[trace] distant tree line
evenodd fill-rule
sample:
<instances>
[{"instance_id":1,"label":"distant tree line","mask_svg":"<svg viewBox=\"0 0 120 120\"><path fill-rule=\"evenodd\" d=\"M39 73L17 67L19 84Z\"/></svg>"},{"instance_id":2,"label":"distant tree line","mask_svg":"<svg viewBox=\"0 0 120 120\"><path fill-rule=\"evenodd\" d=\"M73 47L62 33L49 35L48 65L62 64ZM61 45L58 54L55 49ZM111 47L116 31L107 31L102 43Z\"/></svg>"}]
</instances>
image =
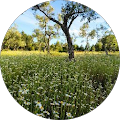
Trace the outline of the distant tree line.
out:
<instances>
[{"instance_id":1,"label":"distant tree line","mask_svg":"<svg viewBox=\"0 0 120 120\"><path fill-rule=\"evenodd\" d=\"M67 43L62 44L64 43L58 41L54 44L48 46L44 40L42 36L44 36L41 34L37 35L38 34L36 33L40 31L33 31L35 33L32 35L27 35L23 30L21 33L18 31L16 26L12 27L7 31L7 32L4 38L2 46L2 50L24 50L28 51L37 50L42 51L44 52L45 50L48 51L48 49L52 51L65 52L69 51L68 50L68 46ZM98 42L94 45L90 46L89 42L87 42L85 47L83 47L83 45L80 46L76 44L73 45L75 51L107 51L105 50L110 51L119 51L119 47L118 46L117 41L114 35L110 34L108 35L107 35L98 40ZM35 43L34 37L35 39L35 34L37 37L37 41Z\"/></svg>"}]
</instances>

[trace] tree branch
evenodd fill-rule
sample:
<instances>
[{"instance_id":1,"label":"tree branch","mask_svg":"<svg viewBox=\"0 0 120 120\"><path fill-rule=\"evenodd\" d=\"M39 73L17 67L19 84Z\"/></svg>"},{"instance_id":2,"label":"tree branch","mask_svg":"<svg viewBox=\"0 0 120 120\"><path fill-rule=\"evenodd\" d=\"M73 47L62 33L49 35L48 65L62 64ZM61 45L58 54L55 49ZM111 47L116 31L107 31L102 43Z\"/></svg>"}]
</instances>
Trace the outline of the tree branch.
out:
<instances>
[{"instance_id":1,"label":"tree branch","mask_svg":"<svg viewBox=\"0 0 120 120\"><path fill-rule=\"evenodd\" d=\"M73 22L78 16L77 14L75 17L73 16L68 27L68 30L70 28Z\"/></svg>"},{"instance_id":2,"label":"tree branch","mask_svg":"<svg viewBox=\"0 0 120 120\"><path fill-rule=\"evenodd\" d=\"M60 25L61 27L62 25L60 22L53 18L49 16L42 10L41 10L39 6L37 5L36 7L47 17L54 22Z\"/></svg>"},{"instance_id":3,"label":"tree branch","mask_svg":"<svg viewBox=\"0 0 120 120\"><path fill-rule=\"evenodd\" d=\"M66 17L69 17L76 14L84 13L84 11L76 11L78 12L69 13L71 14L66 14Z\"/></svg>"}]
</instances>

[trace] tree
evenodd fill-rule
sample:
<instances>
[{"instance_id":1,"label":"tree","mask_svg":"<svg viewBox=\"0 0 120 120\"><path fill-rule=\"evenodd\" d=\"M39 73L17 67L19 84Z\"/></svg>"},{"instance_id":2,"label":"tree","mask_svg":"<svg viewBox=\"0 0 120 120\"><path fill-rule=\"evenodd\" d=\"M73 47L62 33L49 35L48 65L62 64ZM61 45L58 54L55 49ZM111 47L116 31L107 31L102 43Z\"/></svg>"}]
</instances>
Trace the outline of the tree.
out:
<instances>
[{"instance_id":1,"label":"tree","mask_svg":"<svg viewBox=\"0 0 120 120\"><path fill-rule=\"evenodd\" d=\"M91 9L81 4L74 2L70 1L66 1L66 3L63 7L62 5L61 12L61 16L62 22L61 22L54 17L55 14L52 12L51 11L48 15L48 11L53 8L51 7L49 2L45 2L34 6L32 9L33 10L39 10L41 12L50 20L54 22L60 26L66 37L68 45L69 60L72 60L74 57L74 50L71 38L69 31L70 28L74 20L79 16L81 17L81 21L86 20L88 20L89 23L91 21L97 19L97 13Z\"/></svg>"},{"instance_id":2,"label":"tree","mask_svg":"<svg viewBox=\"0 0 120 120\"><path fill-rule=\"evenodd\" d=\"M86 51L90 51L90 45L88 41L87 42L85 48Z\"/></svg>"},{"instance_id":3,"label":"tree","mask_svg":"<svg viewBox=\"0 0 120 120\"><path fill-rule=\"evenodd\" d=\"M48 35L47 42L47 50L49 54L50 52L50 42L51 38L56 38L56 33L54 31L54 27L52 26L48 26L48 30L46 32L47 37Z\"/></svg>"},{"instance_id":4,"label":"tree","mask_svg":"<svg viewBox=\"0 0 120 120\"><path fill-rule=\"evenodd\" d=\"M74 50L77 51L79 50L79 46L76 44L72 45L74 46Z\"/></svg>"},{"instance_id":5,"label":"tree","mask_svg":"<svg viewBox=\"0 0 120 120\"><path fill-rule=\"evenodd\" d=\"M107 28L106 26L100 25L100 27L96 27L96 31L98 40L105 38L107 35L113 34L112 30L107 29L110 27ZM105 52L107 56L108 54L108 52L107 47L103 39L102 42L102 48ZM106 24L107 26L109 25L107 24Z\"/></svg>"},{"instance_id":6,"label":"tree","mask_svg":"<svg viewBox=\"0 0 120 120\"><path fill-rule=\"evenodd\" d=\"M47 27L49 21L48 17L44 16L35 15L37 16L35 16L36 18L39 22L39 26L42 31L44 35L44 41L45 47L44 45L43 50L44 52L47 46L47 42L46 37L47 33L46 35Z\"/></svg>"},{"instance_id":7,"label":"tree","mask_svg":"<svg viewBox=\"0 0 120 120\"><path fill-rule=\"evenodd\" d=\"M31 35L27 35L23 30L21 33L21 40L25 42L25 50L32 50L33 44L33 37Z\"/></svg>"},{"instance_id":8,"label":"tree","mask_svg":"<svg viewBox=\"0 0 120 120\"><path fill-rule=\"evenodd\" d=\"M103 42L99 41L95 44L95 50L97 51L101 51L102 49L103 44L101 43Z\"/></svg>"},{"instance_id":9,"label":"tree","mask_svg":"<svg viewBox=\"0 0 120 120\"><path fill-rule=\"evenodd\" d=\"M79 33L81 37L85 37L87 39L85 40L86 42L85 50L88 50L89 52L90 48L89 41L90 39L94 39L94 38L96 35L96 31L94 30L88 31L89 26L88 23L84 23L83 26L80 27L80 33Z\"/></svg>"},{"instance_id":10,"label":"tree","mask_svg":"<svg viewBox=\"0 0 120 120\"><path fill-rule=\"evenodd\" d=\"M55 49L55 45L53 44L51 45L50 46L50 50L54 51Z\"/></svg>"},{"instance_id":11,"label":"tree","mask_svg":"<svg viewBox=\"0 0 120 120\"><path fill-rule=\"evenodd\" d=\"M117 41L114 35L108 35L104 37L101 39L101 41L103 45L104 46L105 46L108 51L116 51L118 47Z\"/></svg>"},{"instance_id":12,"label":"tree","mask_svg":"<svg viewBox=\"0 0 120 120\"><path fill-rule=\"evenodd\" d=\"M7 32L4 38L2 46L2 49L9 49L14 50L18 50L19 47L24 47L25 43L22 41L21 40L21 35L19 31L17 30L17 26L16 25L12 27L7 31Z\"/></svg>"},{"instance_id":13,"label":"tree","mask_svg":"<svg viewBox=\"0 0 120 120\"><path fill-rule=\"evenodd\" d=\"M33 32L32 36L38 39L37 40L37 41L39 45L39 52L41 49L41 45L44 40L44 35L39 29L35 29Z\"/></svg>"},{"instance_id":14,"label":"tree","mask_svg":"<svg viewBox=\"0 0 120 120\"><path fill-rule=\"evenodd\" d=\"M84 47L81 45L79 49L80 51L84 51Z\"/></svg>"},{"instance_id":15,"label":"tree","mask_svg":"<svg viewBox=\"0 0 120 120\"><path fill-rule=\"evenodd\" d=\"M45 41L43 41L45 45L45 47L43 47L43 52L46 47L47 47L48 54L50 51L50 47L49 42L50 44L50 40L52 37L56 37L58 35L58 31L60 28L61 27L57 24L56 24L53 26L48 25L49 19L47 16L42 16L36 15L36 19L39 20L39 26L41 29L44 35L44 39L43 40ZM54 9L50 6L48 7L50 7L48 11L47 10L47 14L50 14L53 10ZM59 18L60 14L58 17L59 21L61 21L60 16ZM54 29L58 30L57 31L55 34Z\"/></svg>"},{"instance_id":16,"label":"tree","mask_svg":"<svg viewBox=\"0 0 120 120\"><path fill-rule=\"evenodd\" d=\"M91 47L91 51L95 51L95 45L92 45Z\"/></svg>"},{"instance_id":17,"label":"tree","mask_svg":"<svg viewBox=\"0 0 120 120\"><path fill-rule=\"evenodd\" d=\"M67 43L65 43L63 45L62 44L63 52L67 52L68 51L68 47Z\"/></svg>"},{"instance_id":18,"label":"tree","mask_svg":"<svg viewBox=\"0 0 120 120\"><path fill-rule=\"evenodd\" d=\"M55 50L59 52L62 51L62 46L58 40L55 45Z\"/></svg>"}]
</instances>

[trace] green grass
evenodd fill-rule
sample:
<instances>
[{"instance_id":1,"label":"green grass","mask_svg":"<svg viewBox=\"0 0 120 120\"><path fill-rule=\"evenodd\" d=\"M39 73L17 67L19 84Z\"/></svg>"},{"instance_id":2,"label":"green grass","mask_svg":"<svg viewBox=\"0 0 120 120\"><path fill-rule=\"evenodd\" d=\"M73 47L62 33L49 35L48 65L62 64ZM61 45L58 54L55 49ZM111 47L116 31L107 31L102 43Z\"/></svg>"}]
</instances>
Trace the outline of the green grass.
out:
<instances>
[{"instance_id":1,"label":"green grass","mask_svg":"<svg viewBox=\"0 0 120 120\"><path fill-rule=\"evenodd\" d=\"M17 101L20 104L25 108L31 112L40 116L53 119L65 119L74 118L85 114L96 108L96 107L102 103L109 94L113 87L116 81L118 74L120 62L120 58L118 54L114 54L107 56L103 54L89 54L81 55L77 54L75 58L76 62L73 61L69 62L67 60L67 55L54 55L34 54L35 53L27 55L6 55L8 54L1 55L0 62L2 74L3 78L8 89L12 95Z\"/></svg>"}]
</instances>

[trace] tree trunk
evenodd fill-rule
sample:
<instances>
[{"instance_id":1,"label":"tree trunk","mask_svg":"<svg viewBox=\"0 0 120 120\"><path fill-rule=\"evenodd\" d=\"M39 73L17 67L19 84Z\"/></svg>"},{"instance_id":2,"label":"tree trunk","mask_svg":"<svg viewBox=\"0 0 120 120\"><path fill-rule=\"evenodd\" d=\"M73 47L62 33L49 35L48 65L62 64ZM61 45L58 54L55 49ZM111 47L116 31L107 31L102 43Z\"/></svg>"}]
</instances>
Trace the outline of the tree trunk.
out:
<instances>
[{"instance_id":1,"label":"tree trunk","mask_svg":"<svg viewBox=\"0 0 120 120\"><path fill-rule=\"evenodd\" d=\"M48 42L48 53L50 53L50 45L49 44L50 40L50 36L49 35Z\"/></svg>"},{"instance_id":2,"label":"tree trunk","mask_svg":"<svg viewBox=\"0 0 120 120\"><path fill-rule=\"evenodd\" d=\"M41 53L41 43L39 43L39 50Z\"/></svg>"},{"instance_id":3,"label":"tree trunk","mask_svg":"<svg viewBox=\"0 0 120 120\"><path fill-rule=\"evenodd\" d=\"M5 50L5 45L7 41L3 42L1 48L1 52L4 48Z\"/></svg>"},{"instance_id":4,"label":"tree trunk","mask_svg":"<svg viewBox=\"0 0 120 120\"><path fill-rule=\"evenodd\" d=\"M68 47L69 60L71 61L74 57L74 50L72 42L69 31L69 29L64 28L63 30L67 39Z\"/></svg>"},{"instance_id":5,"label":"tree trunk","mask_svg":"<svg viewBox=\"0 0 120 120\"><path fill-rule=\"evenodd\" d=\"M106 55L108 55L108 52L105 45L104 46L104 47Z\"/></svg>"}]
</instances>

